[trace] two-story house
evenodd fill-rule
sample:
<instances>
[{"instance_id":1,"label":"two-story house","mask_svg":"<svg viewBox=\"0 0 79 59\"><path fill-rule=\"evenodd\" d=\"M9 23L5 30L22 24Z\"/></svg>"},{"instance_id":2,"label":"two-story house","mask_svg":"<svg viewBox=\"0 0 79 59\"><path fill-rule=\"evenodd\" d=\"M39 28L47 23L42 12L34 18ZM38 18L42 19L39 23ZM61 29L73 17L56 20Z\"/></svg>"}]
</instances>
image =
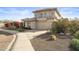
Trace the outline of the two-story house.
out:
<instances>
[{"instance_id":1,"label":"two-story house","mask_svg":"<svg viewBox=\"0 0 79 59\"><path fill-rule=\"evenodd\" d=\"M27 27L30 27L32 29L51 29L52 22L55 21L56 21L61 18L61 16L57 9L58 8L46 8L48 9L44 9L33 11L35 17L34 18L30 18L22 19L25 23L26 28Z\"/></svg>"}]
</instances>

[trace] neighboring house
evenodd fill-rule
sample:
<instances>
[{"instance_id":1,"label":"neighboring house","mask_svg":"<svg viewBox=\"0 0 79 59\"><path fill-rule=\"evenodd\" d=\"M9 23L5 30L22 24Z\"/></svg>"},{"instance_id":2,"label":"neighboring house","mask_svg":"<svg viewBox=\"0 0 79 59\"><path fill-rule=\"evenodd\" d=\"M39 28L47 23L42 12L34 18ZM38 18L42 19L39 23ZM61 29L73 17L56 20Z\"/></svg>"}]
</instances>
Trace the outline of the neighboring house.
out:
<instances>
[{"instance_id":1,"label":"neighboring house","mask_svg":"<svg viewBox=\"0 0 79 59\"><path fill-rule=\"evenodd\" d=\"M48 9L44 9L33 11L33 12L35 16L34 18L30 18L22 19L25 23L25 27L30 27L32 29L51 29L52 22L57 20L62 18L61 17L61 16L57 9L58 8L46 8Z\"/></svg>"}]
</instances>

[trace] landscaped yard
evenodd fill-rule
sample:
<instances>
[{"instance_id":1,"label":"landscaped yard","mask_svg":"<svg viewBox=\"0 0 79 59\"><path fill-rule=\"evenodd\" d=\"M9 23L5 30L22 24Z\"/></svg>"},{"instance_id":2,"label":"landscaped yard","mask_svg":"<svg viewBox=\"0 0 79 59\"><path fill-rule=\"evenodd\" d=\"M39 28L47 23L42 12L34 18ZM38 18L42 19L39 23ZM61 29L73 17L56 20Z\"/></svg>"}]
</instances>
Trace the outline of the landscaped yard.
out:
<instances>
[{"instance_id":1,"label":"landscaped yard","mask_svg":"<svg viewBox=\"0 0 79 59\"><path fill-rule=\"evenodd\" d=\"M36 35L37 35L39 36L34 37L31 41L32 45L36 51L68 51L75 50L79 50L79 21L75 20L71 20L71 21L67 19L61 19L57 21L53 21L52 24L50 31L50 33L47 33L40 35L38 35L39 33L36 33ZM27 30L25 28L23 24L24 23L15 22L11 22L13 23L5 23L5 27L10 30L21 31L23 32ZM62 32L63 35L61 35ZM31 33L30 36L32 35Z\"/></svg>"},{"instance_id":2,"label":"landscaped yard","mask_svg":"<svg viewBox=\"0 0 79 59\"><path fill-rule=\"evenodd\" d=\"M0 51L4 51L8 46L12 40L13 39L13 35L3 32L0 31Z\"/></svg>"},{"instance_id":3,"label":"landscaped yard","mask_svg":"<svg viewBox=\"0 0 79 59\"><path fill-rule=\"evenodd\" d=\"M70 44L72 37L68 36L63 36L57 35L57 40L49 40L50 38L50 33L49 32L44 34L43 34L36 37L30 40L33 47L36 51L70 51L71 50L70 45Z\"/></svg>"}]
</instances>

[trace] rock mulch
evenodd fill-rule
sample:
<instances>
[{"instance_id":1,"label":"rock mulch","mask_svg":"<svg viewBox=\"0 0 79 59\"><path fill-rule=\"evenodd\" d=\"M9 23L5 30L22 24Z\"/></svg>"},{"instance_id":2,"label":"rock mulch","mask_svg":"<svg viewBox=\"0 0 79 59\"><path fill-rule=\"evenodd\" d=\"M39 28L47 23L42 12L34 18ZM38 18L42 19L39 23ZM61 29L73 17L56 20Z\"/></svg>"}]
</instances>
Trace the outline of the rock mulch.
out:
<instances>
[{"instance_id":1,"label":"rock mulch","mask_svg":"<svg viewBox=\"0 0 79 59\"><path fill-rule=\"evenodd\" d=\"M57 40L52 41L54 40L49 40L50 36L50 33L46 33L38 36L37 36L34 38L30 40L33 47L36 51L71 51L71 50L70 46L69 48L70 44L72 38L67 36L59 36L61 35L57 36Z\"/></svg>"},{"instance_id":2,"label":"rock mulch","mask_svg":"<svg viewBox=\"0 0 79 59\"><path fill-rule=\"evenodd\" d=\"M13 35L6 34L2 34L1 32L0 37L0 51L4 51L8 46L9 44L12 40L13 39Z\"/></svg>"}]
</instances>

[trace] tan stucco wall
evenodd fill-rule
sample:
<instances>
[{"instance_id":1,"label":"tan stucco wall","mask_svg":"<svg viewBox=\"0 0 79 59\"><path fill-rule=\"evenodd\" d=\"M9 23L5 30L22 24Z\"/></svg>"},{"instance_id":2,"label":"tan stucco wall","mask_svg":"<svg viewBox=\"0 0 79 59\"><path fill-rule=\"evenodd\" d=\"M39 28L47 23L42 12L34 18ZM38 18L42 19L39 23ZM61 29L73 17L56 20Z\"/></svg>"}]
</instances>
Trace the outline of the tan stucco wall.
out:
<instances>
[{"instance_id":1,"label":"tan stucco wall","mask_svg":"<svg viewBox=\"0 0 79 59\"><path fill-rule=\"evenodd\" d=\"M54 19L49 19L51 20L39 21L37 23L35 22L29 22L29 26L33 29L51 29L51 26ZM27 22L26 21L26 23L27 23Z\"/></svg>"},{"instance_id":2,"label":"tan stucco wall","mask_svg":"<svg viewBox=\"0 0 79 59\"><path fill-rule=\"evenodd\" d=\"M35 22L30 22L30 27L33 29L37 28L35 26Z\"/></svg>"},{"instance_id":3,"label":"tan stucco wall","mask_svg":"<svg viewBox=\"0 0 79 59\"><path fill-rule=\"evenodd\" d=\"M58 19L62 18L56 13L58 12L54 12L55 15L53 16L56 17Z\"/></svg>"}]
</instances>

